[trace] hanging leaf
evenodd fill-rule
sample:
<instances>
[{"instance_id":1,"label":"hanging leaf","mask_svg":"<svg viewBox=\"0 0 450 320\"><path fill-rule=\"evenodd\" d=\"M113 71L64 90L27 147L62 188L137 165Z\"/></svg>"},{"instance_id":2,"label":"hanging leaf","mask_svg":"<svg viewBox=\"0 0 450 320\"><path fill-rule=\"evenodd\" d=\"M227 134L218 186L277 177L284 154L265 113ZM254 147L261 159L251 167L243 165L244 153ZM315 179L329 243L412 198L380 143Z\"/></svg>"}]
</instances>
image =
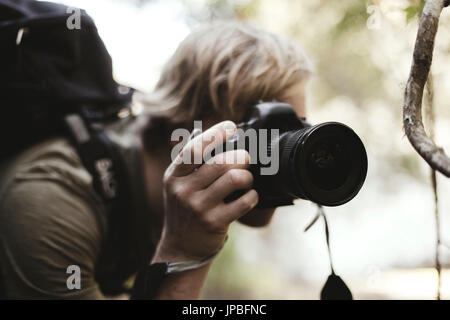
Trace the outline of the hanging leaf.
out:
<instances>
[{"instance_id":1,"label":"hanging leaf","mask_svg":"<svg viewBox=\"0 0 450 320\"><path fill-rule=\"evenodd\" d=\"M353 300L352 294L350 290L343 280L337 275L333 273L328 278L321 292L321 300Z\"/></svg>"}]
</instances>

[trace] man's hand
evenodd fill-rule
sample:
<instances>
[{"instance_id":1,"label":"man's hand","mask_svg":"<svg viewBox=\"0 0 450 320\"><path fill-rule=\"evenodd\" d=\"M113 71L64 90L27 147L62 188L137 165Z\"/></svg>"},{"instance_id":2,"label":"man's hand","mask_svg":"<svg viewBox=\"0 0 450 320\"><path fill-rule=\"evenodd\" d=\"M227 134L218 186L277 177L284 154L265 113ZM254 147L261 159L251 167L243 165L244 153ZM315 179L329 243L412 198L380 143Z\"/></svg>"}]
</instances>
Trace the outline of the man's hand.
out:
<instances>
[{"instance_id":1,"label":"man's hand","mask_svg":"<svg viewBox=\"0 0 450 320\"><path fill-rule=\"evenodd\" d=\"M236 125L230 121L224 121L212 127L200 135L189 141L177 157L166 170L164 177L165 222L161 238L153 262L200 261L218 252L225 241L229 226L234 221L238 219L255 207L258 201L258 193L251 188L253 182L253 175L247 170L250 160L248 152L244 150L234 150L219 154L208 160L205 164L197 163L183 163L183 159L201 159L213 149L232 137L236 131ZM229 203L224 203L223 199L235 190L250 189L239 198Z\"/></svg>"}]
</instances>

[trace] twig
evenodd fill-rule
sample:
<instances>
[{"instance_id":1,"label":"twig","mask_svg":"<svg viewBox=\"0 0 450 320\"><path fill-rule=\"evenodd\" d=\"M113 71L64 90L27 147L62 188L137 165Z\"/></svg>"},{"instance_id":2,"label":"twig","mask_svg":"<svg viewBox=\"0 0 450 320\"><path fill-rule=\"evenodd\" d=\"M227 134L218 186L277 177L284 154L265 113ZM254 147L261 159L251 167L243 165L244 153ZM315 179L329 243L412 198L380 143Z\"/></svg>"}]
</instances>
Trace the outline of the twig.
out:
<instances>
[{"instance_id":1,"label":"twig","mask_svg":"<svg viewBox=\"0 0 450 320\"><path fill-rule=\"evenodd\" d=\"M436 236L435 259L435 265L437 273L438 280L437 293L437 300L441 300L441 293L442 269L440 261L440 257L439 250L441 246L440 223L439 208L438 195L437 186L436 171L432 169L431 174L431 178L434 195L435 211L434 209L436 224L435 222L436 230Z\"/></svg>"},{"instance_id":2,"label":"twig","mask_svg":"<svg viewBox=\"0 0 450 320\"><path fill-rule=\"evenodd\" d=\"M431 182L434 196L434 212L436 231L435 261L435 266L437 273L437 291L436 296L437 300L441 300L441 282L442 276L439 249L440 251L441 244L440 223L439 206L437 184L436 170L431 168L430 175ZM430 139L434 140L435 128L434 96L434 90L433 75L431 70L426 83L425 90L424 102L425 106L425 126L427 129Z\"/></svg>"},{"instance_id":3,"label":"twig","mask_svg":"<svg viewBox=\"0 0 450 320\"><path fill-rule=\"evenodd\" d=\"M422 120L422 101L424 88L429 72L433 56L434 42L438 27L439 17L442 10L450 1L446 0L428 0L425 5L420 20L418 32L415 45L411 70L405 91L403 110L403 123L405 132L410 142L416 150L432 168L440 172L450 178L450 158L447 156L442 148L437 146L428 136L425 131Z\"/></svg>"}]
</instances>

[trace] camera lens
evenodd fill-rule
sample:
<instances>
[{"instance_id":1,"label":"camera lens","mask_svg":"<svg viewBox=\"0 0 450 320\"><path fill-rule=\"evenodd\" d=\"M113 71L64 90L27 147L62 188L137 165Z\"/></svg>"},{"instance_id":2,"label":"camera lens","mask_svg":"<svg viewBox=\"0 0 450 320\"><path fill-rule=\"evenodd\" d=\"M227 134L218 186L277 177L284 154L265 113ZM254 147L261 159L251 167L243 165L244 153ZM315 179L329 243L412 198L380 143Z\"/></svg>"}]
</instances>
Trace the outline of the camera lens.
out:
<instances>
[{"instance_id":1,"label":"camera lens","mask_svg":"<svg viewBox=\"0 0 450 320\"><path fill-rule=\"evenodd\" d=\"M348 150L343 142L339 141L334 138L330 138L330 140L321 142L318 143L311 148L312 151L307 162L307 172L311 180L315 182L318 187L325 190L333 190L343 185L349 173L350 167L349 168L350 162Z\"/></svg>"},{"instance_id":2,"label":"camera lens","mask_svg":"<svg viewBox=\"0 0 450 320\"><path fill-rule=\"evenodd\" d=\"M291 181L288 185L289 192L292 196L299 197L327 206L335 206L343 204L351 200L360 190L364 182L367 171L367 156L363 145L360 139L352 129L343 124L335 122L328 122L295 131L289 132L280 138L281 165L280 169L283 173L283 181Z\"/></svg>"}]
</instances>

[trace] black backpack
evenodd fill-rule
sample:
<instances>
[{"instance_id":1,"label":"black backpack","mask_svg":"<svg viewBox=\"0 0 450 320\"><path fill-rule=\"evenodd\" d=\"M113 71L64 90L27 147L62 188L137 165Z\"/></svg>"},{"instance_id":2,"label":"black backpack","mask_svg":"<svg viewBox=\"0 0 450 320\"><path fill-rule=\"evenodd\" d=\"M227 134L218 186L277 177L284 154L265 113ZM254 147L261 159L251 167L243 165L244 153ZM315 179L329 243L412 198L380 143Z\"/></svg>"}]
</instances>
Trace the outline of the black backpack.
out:
<instances>
[{"instance_id":1,"label":"black backpack","mask_svg":"<svg viewBox=\"0 0 450 320\"><path fill-rule=\"evenodd\" d=\"M96 276L103 293L113 294L121 292L123 282L143 263L142 259L130 250L133 232L130 228L133 210L129 199L126 169L118 150L105 133L101 124L117 118L119 111L130 107L133 89L121 86L113 80L111 58L98 34L94 23L84 10L78 12L64 5L47 2L28 0L0 0L0 159L10 156L39 141L54 135L64 135L70 138L77 150L84 165L92 175L95 189L113 208L109 221L110 225L109 231L110 241L115 242L113 248L103 250L99 261L104 267L102 273ZM71 29L69 23L76 13L80 15L80 28ZM105 184L105 169L112 179Z\"/></svg>"},{"instance_id":2,"label":"black backpack","mask_svg":"<svg viewBox=\"0 0 450 320\"><path fill-rule=\"evenodd\" d=\"M68 25L74 11L63 5L47 2L24 0L0 0L0 105L1 111L0 124L1 154L5 155L63 130L61 118L71 113L79 113L87 121L103 121L116 116L118 111L130 102L133 90L119 86L113 79L112 74L111 58L99 36L93 21L83 10L79 10L80 22L80 29L69 29Z\"/></svg>"}]
</instances>

